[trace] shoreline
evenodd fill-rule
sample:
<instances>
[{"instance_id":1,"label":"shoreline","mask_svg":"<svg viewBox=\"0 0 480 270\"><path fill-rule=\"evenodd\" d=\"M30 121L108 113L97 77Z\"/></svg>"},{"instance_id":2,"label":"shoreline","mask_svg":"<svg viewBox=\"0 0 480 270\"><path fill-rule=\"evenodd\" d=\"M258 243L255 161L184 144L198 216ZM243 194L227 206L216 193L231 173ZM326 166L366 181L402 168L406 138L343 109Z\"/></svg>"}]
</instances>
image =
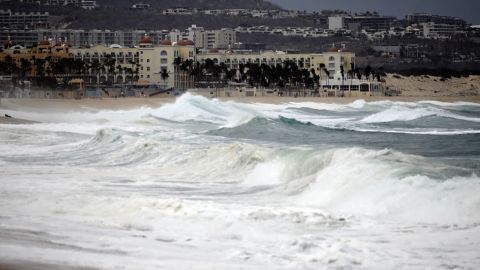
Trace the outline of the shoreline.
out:
<instances>
[{"instance_id":1,"label":"shoreline","mask_svg":"<svg viewBox=\"0 0 480 270\"><path fill-rule=\"evenodd\" d=\"M130 110L143 107L158 108L167 104L172 104L176 102L176 97L162 98L149 98L127 97L126 98L80 99L82 100L68 99L34 99L30 98L22 99L11 98L7 99L0 99L0 124L34 124L38 122L20 118L11 113L11 117L4 117L5 110L11 110L15 111L20 110L32 111L41 110L46 110L62 112L69 111L102 110ZM212 100L218 100L222 102L231 102L255 104L273 104L304 103L344 104L348 104L360 100L364 100L367 102L383 101L406 102L432 101L449 103L462 102L480 103L480 96L395 96L391 97L381 96L347 97L280 97L274 96L272 97L224 97L209 99Z\"/></svg>"},{"instance_id":2,"label":"shoreline","mask_svg":"<svg viewBox=\"0 0 480 270\"><path fill-rule=\"evenodd\" d=\"M110 109L114 108L123 109L135 108L139 106L145 106L154 108L171 103L175 103L178 97L159 97L155 98L141 97L127 97L123 98L102 98L98 99L94 98L74 99L52 99L30 98L0 98L0 109L15 106L37 108L44 108L48 105L52 105L56 108L61 109L86 109L90 108L95 109ZM467 102L480 103L480 95L430 96L426 95L410 96L399 95L401 96L366 96L344 97L316 97L312 96L306 97L279 96L221 97L204 97L211 100L219 100L223 102L232 101L242 103L262 103L271 104L294 103L308 102L323 103L335 103L344 104L353 102L357 100L364 100L368 102L381 101L413 102L420 101L460 102ZM190 93L195 96L203 96L196 93Z\"/></svg>"}]
</instances>

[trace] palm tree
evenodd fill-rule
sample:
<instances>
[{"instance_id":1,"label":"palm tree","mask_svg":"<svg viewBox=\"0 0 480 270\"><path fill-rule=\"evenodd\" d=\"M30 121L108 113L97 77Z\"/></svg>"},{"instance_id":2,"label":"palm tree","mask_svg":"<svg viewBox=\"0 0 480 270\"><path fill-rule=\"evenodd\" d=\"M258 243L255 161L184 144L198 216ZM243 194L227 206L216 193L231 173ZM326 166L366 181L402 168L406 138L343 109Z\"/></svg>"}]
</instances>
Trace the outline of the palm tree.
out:
<instances>
[{"instance_id":1,"label":"palm tree","mask_svg":"<svg viewBox=\"0 0 480 270\"><path fill-rule=\"evenodd\" d=\"M245 78L245 64L241 63L239 66L239 69L240 81L244 82Z\"/></svg>"},{"instance_id":2,"label":"palm tree","mask_svg":"<svg viewBox=\"0 0 480 270\"><path fill-rule=\"evenodd\" d=\"M321 63L320 66L320 83L323 79L323 75L322 77L323 71L325 70L325 66L326 67L324 63Z\"/></svg>"},{"instance_id":3,"label":"palm tree","mask_svg":"<svg viewBox=\"0 0 480 270\"><path fill-rule=\"evenodd\" d=\"M175 58L173 63L175 67L179 67L182 63L183 62L181 57L177 57Z\"/></svg>"},{"instance_id":4,"label":"palm tree","mask_svg":"<svg viewBox=\"0 0 480 270\"><path fill-rule=\"evenodd\" d=\"M51 75L52 73L52 66L54 61L53 60L51 56L47 56L45 59L45 61L46 71L47 75Z\"/></svg>"},{"instance_id":5,"label":"palm tree","mask_svg":"<svg viewBox=\"0 0 480 270\"><path fill-rule=\"evenodd\" d=\"M99 72L101 68L101 65L98 59L95 59L91 62L90 67L90 73L96 75L96 83L99 84Z\"/></svg>"},{"instance_id":6,"label":"palm tree","mask_svg":"<svg viewBox=\"0 0 480 270\"><path fill-rule=\"evenodd\" d=\"M26 59L22 58L20 60L20 67L21 77L25 79L26 73L30 71L32 65L30 61Z\"/></svg>"},{"instance_id":7,"label":"palm tree","mask_svg":"<svg viewBox=\"0 0 480 270\"><path fill-rule=\"evenodd\" d=\"M113 78L112 83L115 83L115 79L116 75L115 70L115 66L116 60L111 56L113 55L107 54L102 62L102 63L103 68L101 69L107 71L106 78L107 76L107 81L109 81L108 79L113 73Z\"/></svg>"},{"instance_id":8,"label":"palm tree","mask_svg":"<svg viewBox=\"0 0 480 270\"><path fill-rule=\"evenodd\" d=\"M356 68L355 71L355 73L357 77L357 79L361 80L362 76L361 71L359 68Z\"/></svg>"},{"instance_id":9,"label":"palm tree","mask_svg":"<svg viewBox=\"0 0 480 270\"><path fill-rule=\"evenodd\" d=\"M191 69L190 72L190 74L194 77L194 81L197 80L197 81L202 77L204 73L203 72L203 67L197 60Z\"/></svg>"},{"instance_id":10,"label":"palm tree","mask_svg":"<svg viewBox=\"0 0 480 270\"><path fill-rule=\"evenodd\" d=\"M324 73L325 71L327 81L327 85L329 85L329 79L330 73L325 67L324 69Z\"/></svg>"},{"instance_id":11,"label":"palm tree","mask_svg":"<svg viewBox=\"0 0 480 270\"><path fill-rule=\"evenodd\" d=\"M368 64L364 71L364 74L366 78L366 80L371 80L369 79L372 72L372 69Z\"/></svg>"},{"instance_id":12,"label":"palm tree","mask_svg":"<svg viewBox=\"0 0 480 270\"><path fill-rule=\"evenodd\" d=\"M118 70L118 75L119 73L122 77L124 81L125 77L124 79L125 76L124 75L125 70L119 63L116 67L117 72ZM118 84L118 81L117 82Z\"/></svg>"},{"instance_id":13,"label":"palm tree","mask_svg":"<svg viewBox=\"0 0 480 270\"><path fill-rule=\"evenodd\" d=\"M45 71L45 63L46 63L45 59L42 59L40 58L35 60L35 73L37 77L38 75L37 81L37 85L40 86L44 79Z\"/></svg>"},{"instance_id":14,"label":"palm tree","mask_svg":"<svg viewBox=\"0 0 480 270\"><path fill-rule=\"evenodd\" d=\"M343 86L344 78L344 68L342 64L340 67L340 69L342 80L342 84Z\"/></svg>"},{"instance_id":15,"label":"palm tree","mask_svg":"<svg viewBox=\"0 0 480 270\"><path fill-rule=\"evenodd\" d=\"M169 77L169 73L167 69L162 69L160 73L161 78L165 83L166 79L170 78Z\"/></svg>"}]
</instances>

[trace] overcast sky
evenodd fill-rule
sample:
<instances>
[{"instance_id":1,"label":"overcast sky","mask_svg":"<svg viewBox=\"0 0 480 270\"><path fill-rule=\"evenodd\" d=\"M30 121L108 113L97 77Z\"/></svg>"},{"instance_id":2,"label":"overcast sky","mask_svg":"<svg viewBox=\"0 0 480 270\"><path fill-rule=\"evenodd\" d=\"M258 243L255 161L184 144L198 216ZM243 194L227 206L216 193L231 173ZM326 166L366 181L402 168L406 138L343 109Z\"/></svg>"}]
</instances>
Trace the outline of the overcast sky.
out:
<instances>
[{"instance_id":1,"label":"overcast sky","mask_svg":"<svg viewBox=\"0 0 480 270\"><path fill-rule=\"evenodd\" d=\"M480 0L397 0L395 1L391 0L268 0L279 5L286 9L316 11L324 9L339 9L351 11L377 11L385 15L391 15L403 18L406 14L414 12L426 12L434 14L455 16L460 17L466 20L470 23L476 24L480 24Z\"/></svg>"}]
</instances>

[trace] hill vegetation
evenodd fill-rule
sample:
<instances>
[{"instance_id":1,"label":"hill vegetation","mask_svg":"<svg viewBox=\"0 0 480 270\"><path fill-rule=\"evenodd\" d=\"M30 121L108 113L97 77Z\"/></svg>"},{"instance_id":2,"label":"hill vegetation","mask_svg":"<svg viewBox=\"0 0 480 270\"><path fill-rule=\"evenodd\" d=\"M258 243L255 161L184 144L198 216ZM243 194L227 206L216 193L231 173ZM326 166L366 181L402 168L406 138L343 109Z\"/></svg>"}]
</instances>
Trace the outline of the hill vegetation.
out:
<instances>
[{"instance_id":1,"label":"hill vegetation","mask_svg":"<svg viewBox=\"0 0 480 270\"><path fill-rule=\"evenodd\" d=\"M266 25L273 26L310 26L314 23L305 18L287 19L270 19L256 18L237 16L213 16L198 14L185 16L179 15L174 16L170 15L164 15L160 13L149 10L137 10L119 9L114 12L108 9L100 9L94 12L82 10L75 10L70 12L68 16L64 18L65 23L69 23L68 28L79 29L109 29L113 30L134 29L154 30L171 29L185 29L194 24L208 29L229 28L234 28L240 26Z\"/></svg>"},{"instance_id":2,"label":"hill vegetation","mask_svg":"<svg viewBox=\"0 0 480 270\"><path fill-rule=\"evenodd\" d=\"M129 8L136 3L140 3L150 4L152 8L158 9L162 9L176 7L201 8L206 9L274 9L280 9L279 7L267 1L261 0L243 0L239 1L225 0L178 0L174 1L166 0L141 0L143 1L135 0L97 0L98 4L105 7L125 7Z\"/></svg>"},{"instance_id":3,"label":"hill vegetation","mask_svg":"<svg viewBox=\"0 0 480 270\"><path fill-rule=\"evenodd\" d=\"M54 27L78 29L109 29L113 30L136 29L152 30L173 29L184 29L194 24L210 29L216 29L224 27L250 26L255 25L288 26L298 26L313 25L312 21L304 18L286 19L270 19L254 18L247 16L210 16L199 14L184 16L163 15L163 9L179 7L207 9L280 9L281 8L267 1L261 0L244 0L240 1L222 0L178 0L174 1L160 0L96 0L100 7L94 10L87 10L66 6L58 7L21 3L17 0L4 2L0 2L0 9L9 9L20 12L28 12L32 11L49 12L56 19ZM136 3L143 3L152 5L149 9L141 10L135 10L130 7Z\"/></svg>"}]
</instances>

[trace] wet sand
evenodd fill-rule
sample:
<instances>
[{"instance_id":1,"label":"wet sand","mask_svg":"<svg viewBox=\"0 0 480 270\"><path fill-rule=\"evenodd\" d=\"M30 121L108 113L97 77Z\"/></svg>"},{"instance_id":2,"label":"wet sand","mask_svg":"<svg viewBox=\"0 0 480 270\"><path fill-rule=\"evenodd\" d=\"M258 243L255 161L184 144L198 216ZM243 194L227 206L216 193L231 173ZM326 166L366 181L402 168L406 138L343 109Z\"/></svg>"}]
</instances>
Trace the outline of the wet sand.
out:
<instances>
[{"instance_id":1,"label":"wet sand","mask_svg":"<svg viewBox=\"0 0 480 270\"><path fill-rule=\"evenodd\" d=\"M111 98L95 99L83 99L79 100L65 99L1 99L0 108L22 107L39 108L66 109L80 109L84 108L103 109L129 109L143 106L150 107L158 107L170 103L174 103L177 98L139 98L132 97L128 98L121 98L115 99ZM382 96L341 97L279 97L275 96L267 97L222 97L216 98L222 101L232 101L244 103L259 103L278 104L294 102L340 103L341 104L350 103L356 100L377 101L386 100L412 102L426 100L449 102L475 102L480 103L480 94L473 96L394 96L390 97Z\"/></svg>"},{"instance_id":2,"label":"wet sand","mask_svg":"<svg viewBox=\"0 0 480 270\"><path fill-rule=\"evenodd\" d=\"M58 265L42 263L28 262L0 262L0 270L96 270L93 268L77 266Z\"/></svg>"},{"instance_id":3,"label":"wet sand","mask_svg":"<svg viewBox=\"0 0 480 270\"><path fill-rule=\"evenodd\" d=\"M23 119L4 117L5 116L0 116L0 124L29 124L36 123L38 122ZM0 270L2 270L1 267Z\"/></svg>"}]
</instances>

